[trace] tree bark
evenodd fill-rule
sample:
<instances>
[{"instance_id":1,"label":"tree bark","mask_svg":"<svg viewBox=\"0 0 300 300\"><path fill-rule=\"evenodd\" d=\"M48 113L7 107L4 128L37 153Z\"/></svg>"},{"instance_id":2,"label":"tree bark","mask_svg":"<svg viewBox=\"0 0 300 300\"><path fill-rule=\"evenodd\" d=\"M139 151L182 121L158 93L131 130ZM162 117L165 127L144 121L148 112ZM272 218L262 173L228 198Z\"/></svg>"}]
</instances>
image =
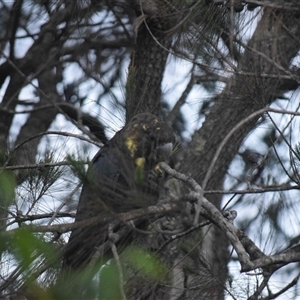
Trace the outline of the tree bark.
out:
<instances>
[{"instance_id":1,"label":"tree bark","mask_svg":"<svg viewBox=\"0 0 300 300\"><path fill-rule=\"evenodd\" d=\"M300 24L293 14L266 8L252 38L246 47L245 52L238 66L237 71L228 81L222 93L215 98L213 107L199 131L196 131L186 152L185 159L181 165L180 171L190 175L201 185L219 146L228 133L241 121L245 119L252 113L269 105L296 83L294 79L284 80L279 76L290 74L288 68L292 60L298 52L300 47L299 39L294 38L300 34ZM226 281L226 266L229 258L224 235L218 229L208 232L202 247L209 257L208 263L211 267L212 273L216 277L217 287L215 287L220 293L211 294L211 288L205 294L203 290L190 290L187 299L208 299L221 299ZM231 137L229 141L222 150L205 189L221 189L229 166L245 138L254 127L261 116L257 116L239 128ZM208 195L208 199L219 208L221 208L221 197ZM193 284L203 282L201 276L195 280L195 276L191 273L189 281Z\"/></svg>"},{"instance_id":2,"label":"tree bark","mask_svg":"<svg viewBox=\"0 0 300 300\"><path fill-rule=\"evenodd\" d=\"M158 116L161 111L161 100L162 94L161 89L161 85L166 64L172 40L172 36L165 32L173 24L162 23L161 19L149 20L151 21L144 20L140 26L137 35L135 48L132 54L130 63L126 88L126 122L130 121L133 116L139 113L148 112Z\"/></svg>"}]
</instances>

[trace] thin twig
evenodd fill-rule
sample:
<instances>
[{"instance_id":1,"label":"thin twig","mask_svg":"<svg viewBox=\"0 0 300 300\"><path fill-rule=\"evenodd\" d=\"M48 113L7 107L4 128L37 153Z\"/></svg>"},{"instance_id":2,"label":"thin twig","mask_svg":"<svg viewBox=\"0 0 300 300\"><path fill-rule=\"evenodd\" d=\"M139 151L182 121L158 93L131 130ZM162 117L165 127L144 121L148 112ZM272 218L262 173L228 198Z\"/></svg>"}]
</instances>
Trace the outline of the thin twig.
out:
<instances>
[{"instance_id":1,"label":"thin twig","mask_svg":"<svg viewBox=\"0 0 300 300\"><path fill-rule=\"evenodd\" d=\"M277 298L292 287L296 285L299 280L300 276L300 272L293 280L278 292L270 295L266 297L260 299L263 300L268 300L275 299ZM257 299L256 297L255 299Z\"/></svg>"},{"instance_id":2,"label":"thin twig","mask_svg":"<svg viewBox=\"0 0 300 300\"><path fill-rule=\"evenodd\" d=\"M239 257L242 268L252 268L252 263L249 259L249 257L245 250L244 246L240 241L237 235L238 231L230 221L226 220L220 211L211 203L203 196L203 191L199 184L192 178L173 169L164 163L160 163L160 167L166 171L170 175L186 183L192 187L194 191L190 192L188 196L195 199L199 205L199 216L203 206L211 220L221 228L228 238L233 246Z\"/></svg>"},{"instance_id":3,"label":"thin twig","mask_svg":"<svg viewBox=\"0 0 300 300\"><path fill-rule=\"evenodd\" d=\"M122 267L120 260L115 243L113 235L113 227L111 226L109 226L108 231L108 236L110 241L111 247L112 252L117 266L119 278L120 280L119 285L122 298L122 300L126 300L126 297L124 289L124 279Z\"/></svg>"},{"instance_id":4,"label":"thin twig","mask_svg":"<svg viewBox=\"0 0 300 300\"><path fill-rule=\"evenodd\" d=\"M70 162L68 161L63 161L54 163L49 163L31 164L26 165L8 166L0 168L0 171L5 170L10 170L27 169L36 169L34 168L41 169L46 167L50 167L63 166L70 165ZM84 162L82 163L86 163L88 162Z\"/></svg>"},{"instance_id":5,"label":"thin twig","mask_svg":"<svg viewBox=\"0 0 300 300\"><path fill-rule=\"evenodd\" d=\"M299 190L300 188L300 186L298 185L294 185L292 186L288 183L277 186L267 186L259 188L255 188L240 190L235 189L233 190L206 190L205 189L204 194L256 194L272 192L280 191L295 190Z\"/></svg>"}]
</instances>

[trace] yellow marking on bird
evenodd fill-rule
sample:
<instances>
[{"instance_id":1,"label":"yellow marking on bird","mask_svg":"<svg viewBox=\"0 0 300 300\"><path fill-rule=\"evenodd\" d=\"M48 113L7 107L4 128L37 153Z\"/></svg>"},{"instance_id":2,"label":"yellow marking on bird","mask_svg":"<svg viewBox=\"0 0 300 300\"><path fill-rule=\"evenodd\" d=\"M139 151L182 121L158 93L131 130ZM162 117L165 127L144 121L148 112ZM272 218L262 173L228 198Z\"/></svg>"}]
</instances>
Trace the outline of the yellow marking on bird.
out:
<instances>
[{"instance_id":1,"label":"yellow marking on bird","mask_svg":"<svg viewBox=\"0 0 300 300\"><path fill-rule=\"evenodd\" d=\"M144 172L145 158L143 157L138 157L135 161L136 168L135 169L135 182L138 186L142 186L144 182L144 176L145 176Z\"/></svg>"},{"instance_id":2,"label":"yellow marking on bird","mask_svg":"<svg viewBox=\"0 0 300 300\"><path fill-rule=\"evenodd\" d=\"M147 131L148 127L145 125L144 125L141 127L145 130L143 131Z\"/></svg>"},{"instance_id":3,"label":"yellow marking on bird","mask_svg":"<svg viewBox=\"0 0 300 300\"><path fill-rule=\"evenodd\" d=\"M131 156L134 157L135 153L137 150L137 145L134 138L130 137L126 139L125 143L127 147L127 148L130 152Z\"/></svg>"},{"instance_id":4,"label":"yellow marking on bird","mask_svg":"<svg viewBox=\"0 0 300 300\"><path fill-rule=\"evenodd\" d=\"M136 159L135 162L136 166L140 168L144 167L145 162L145 158L144 157L140 157Z\"/></svg>"}]
</instances>

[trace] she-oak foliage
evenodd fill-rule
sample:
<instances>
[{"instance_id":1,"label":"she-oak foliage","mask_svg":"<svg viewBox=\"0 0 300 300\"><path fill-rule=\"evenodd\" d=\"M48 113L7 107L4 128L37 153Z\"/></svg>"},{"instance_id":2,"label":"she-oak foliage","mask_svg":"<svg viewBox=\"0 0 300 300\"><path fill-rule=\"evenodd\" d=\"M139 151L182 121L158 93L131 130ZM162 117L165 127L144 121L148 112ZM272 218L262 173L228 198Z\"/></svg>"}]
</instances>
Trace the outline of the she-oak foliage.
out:
<instances>
[{"instance_id":1,"label":"she-oak foliage","mask_svg":"<svg viewBox=\"0 0 300 300\"><path fill-rule=\"evenodd\" d=\"M299 246L299 94L300 5L297 0L239 1L202 0L198 1L162 0L145 1L65 0L27 1L0 1L0 163L0 191L1 261L0 298L11 299L214 299L297 299L300 295L298 286L300 253ZM62 261L67 259L69 234L87 228L84 220L75 219L82 180L85 187L90 178L83 163L92 159L91 143L105 152L114 133L140 113L152 114L168 128L165 132L174 130L182 142L173 149L167 165L158 163L166 159L160 159L149 167L150 153L158 146L155 135L146 152L149 156L130 157L134 170L126 179L143 188L145 178L155 181L159 175L159 198L147 205L130 206L126 209L114 210L97 222L106 222L101 235L96 229L87 265L66 276ZM127 139L127 149L135 149L132 140ZM112 193L112 203L118 202L118 197ZM80 251L72 251L72 262ZM171 69L175 79L167 80ZM180 89L174 81L182 81ZM90 213L97 219L97 210ZM183 92L170 93L174 88ZM106 259L102 253L110 253Z\"/></svg>"}]
</instances>

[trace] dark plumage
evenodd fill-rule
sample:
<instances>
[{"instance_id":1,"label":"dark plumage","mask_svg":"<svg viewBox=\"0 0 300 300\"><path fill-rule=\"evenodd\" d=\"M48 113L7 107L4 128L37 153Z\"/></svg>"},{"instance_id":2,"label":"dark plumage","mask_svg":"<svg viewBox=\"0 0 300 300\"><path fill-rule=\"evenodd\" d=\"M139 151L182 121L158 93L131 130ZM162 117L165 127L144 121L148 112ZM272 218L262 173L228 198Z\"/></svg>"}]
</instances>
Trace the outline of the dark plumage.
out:
<instances>
[{"instance_id":1,"label":"dark plumage","mask_svg":"<svg viewBox=\"0 0 300 300\"><path fill-rule=\"evenodd\" d=\"M172 128L152 114L145 113L136 116L109 141L105 144L95 156L88 172L88 180L84 183L80 197L75 221L82 221L97 217L97 222L87 226L81 226L73 230L64 254L63 267L75 269L82 268L88 264L96 251L96 247L100 246L107 238L107 231L109 222L115 219L115 214L151 205L157 203L158 197L158 172L154 170L158 162L165 161L171 153L174 136Z\"/></svg>"}]
</instances>

